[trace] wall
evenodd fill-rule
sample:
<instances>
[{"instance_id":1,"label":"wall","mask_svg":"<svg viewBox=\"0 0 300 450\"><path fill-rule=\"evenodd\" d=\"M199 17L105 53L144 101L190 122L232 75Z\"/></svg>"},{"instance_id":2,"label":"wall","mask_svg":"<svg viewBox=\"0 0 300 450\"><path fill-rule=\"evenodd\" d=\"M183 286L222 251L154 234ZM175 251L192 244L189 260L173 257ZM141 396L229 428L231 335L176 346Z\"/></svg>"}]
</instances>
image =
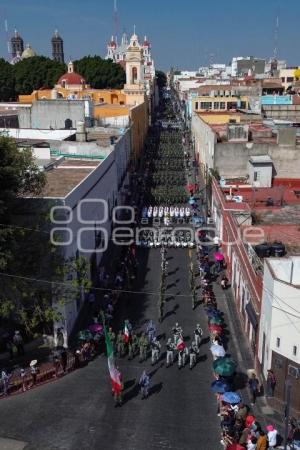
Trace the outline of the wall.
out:
<instances>
[{"instance_id":1,"label":"wall","mask_svg":"<svg viewBox=\"0 0 300 450\"><path fill-rule=\"evenodd\" d=\"M85 122L86 117L85 108L85 101L69 100L52 100L45 101L41 100L33 103L31 107L19 110L19 118L20 128L38 128L51 129L49 128L58 129L65 128L65 119L72 119L72 126L76 127L78 122Z\"/></svg>"},{"instance_id":2,"label":"wall","mask_svg":"<svg viewBox=\"0 0 300 450\"><path fill-rule=\"evenodd\" d=\"M228 124L231 119L235 120L237 124L241 122L241 118L239 114L234 113L234 114L227 113L221 114L222 113L214 114L210 113L206 114L204 112L199 114L199 115L202 119L202 120L208 124Z\"/></svg>"},{"instance_id":3,"label":"wall","mask_svg":"<svg viewBox=\"0 0 300 450\"><path fill-rule=\"evenodd\" d=\"M129 114L129 112L130 108L127 106L119 105L118 108L115 104L114 106L110 105L97 105L95 106L94 107L94 118L97 119L109 117L125 116Z\"/></svg>"},{"instance_id":4,"label":"wall","mask_svg":"<svg viewBox=\"0 0 300 450\"><path fill-rule=\"evenodd\" d=\"M293 101L292 98L293 97L289 95L287 96L266 95L261 97L261 104L264 105L292 105Z\"/></svg>"},{"instance_id":5,"label":"wall","mask_svg":"<svg viewBox=\"0 0 300 450\"><path fill-rule=\"evenodd\" d=\"M60 94L64 98L66 99L70 96L75 96L75 99L80 99L89 97L95 104L100 102L110 104L118 104L121 102L126 102L126 98L124 94L120 90L114 89L111 90L107 89L88 89L78 90L71 87L67 89L61 87L53 90L49 89L35 91L29 95L19 95L19 103L33 103L34 101L46 99L52 99L54 95Z\"/></svg>"},{"instance_id":6,"label":"wall","mask_svg":"<svg viewBox=\"0 0 300 450\"><path fill-rule=\"evenodd\" d=\"M298 122L300 122L300 105L264 105L263 108L263 112L265 116L265 117L270 118L276 119L287 120Z\"/></svg>"},{"instance_id":7,"label":"wall","mask_svg":"<svg viewBox=\"0 0 300 450\"><path fill-rule=\"evenodd\" d=\"M58 202L72 209L73 217L71 223L67 225L73 232L73 238L70 244L63 248L64 258L75 257L78 250L78 241L81 228L91 228L82 233L80 242L83 249L89 249L89 252L79 251L79 254L84 256L91 261L91 268L92 274L95 274L103 256L103 252L96 253L95 241L97 230L95 231L96 223L102 221L104 217L104 213L103 208L99 202L95 202L85 203L82 207L82 217L90 224L82 224L79 219L79 202L82 200L104 200L108 206L108 220L96 226L106 230L108 241L111 237L112 225L112 208L117 205L121 205L121 197L120 192L127 170L128 163L130 156L130 134L129 129L116 143L115 148L97 168L63 199ZM61 308L65 318L64 327L69 335L72 330L81 307L82 303L78 305L75 300L68 303ZM57 323L56 328L62 324Z\"/></svg>"},{"instance_id":8,"label":"wall","mask_svg":"<svg viewBox=\"0 0 300 450\"><path fill-rule=\"evenodd\" d=\"M199 162L205 165L209 168L214 168L214 153L216 137L215 134L210 127L204 121L200 119L196 113L193 113L192 118L191 130L192 134L195 144L195 152Z\"/></svg>"},{"instance_id":9,"label":"wall","mask_svg":"<svg viewBox=\"0 0 300 450\"><path fill-rule=\"evenodd\" d=\"M292 406L296 409L300 410L300 400L299 379L293 377L288 374L288 366L291 365L296 368L300 368L300 288L277 279L278 273L282 274L286 279L289 271L291 276L291 260L287 258L275 259L271 258L265 261L263 287L263 291L260 334L259 339L259 351L258 355L264 377L266 378L268 369L273 368L277 381L275 396L285 401L285 383L288 378L292 384ZM293 271L297 272L295 279L297 282L300 275L299 264L299 257ZM293 353L293 346L297 346L297 352L296 357ZM265 334L265 350L263 353L263 334Z\"/></svg>"},{"instance_id":10,"label":"wall","mask_svg":"<svg viewBox=\"0 0 300 450\"><path fill-rule=\"evenodd\" d=\"M278 178L286 178L287 174L291 178L299 178L300 168L300 147L277 146L277 144L255 143L251 142L245 143L231 143L225 142L223 143L217 143L215 146L213 166L219 170L222 176L227 177L246 176L248 173L247 165L250 157L260 155L269 155L273 161L275 172L275 176Z\"/></svg>"},{"instance_id":11,"label":"wall","mask_svg":"<svg viewBox=\"0 0 300 450\"><path fill-rule=\"evenodd\" d=\"M130 109L130 115L132 127L132 149L134 158L138 159L144 146L149 126L148 104L146 100L145 102Z\"/></svg>"}]
</instances>

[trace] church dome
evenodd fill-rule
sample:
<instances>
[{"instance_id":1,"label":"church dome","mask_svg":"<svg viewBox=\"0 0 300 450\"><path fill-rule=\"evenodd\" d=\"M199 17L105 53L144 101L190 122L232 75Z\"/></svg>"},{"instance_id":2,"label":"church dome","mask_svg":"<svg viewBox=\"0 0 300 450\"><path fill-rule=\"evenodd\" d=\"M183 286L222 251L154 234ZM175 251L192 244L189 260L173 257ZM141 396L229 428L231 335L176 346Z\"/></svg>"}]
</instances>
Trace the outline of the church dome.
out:
<instances>
[{"instance_id":1,"label":"church dome","mask_svg":"<svg viewBox=\"0 0 300 450\"><path fill-rule=\"evenodd\" d=\"M30 58L36 56L36 54L34 50L33 50L29 44L28 44L26 48L23 52L22 55L22 59L25 59Z\"/></svg>"},{"instance_id":2,"label":"church dome","mask_svg":"<svg viewBox=\"0 0 300 450\"><path fill-rule=\"evenodd\" d=\"M57 83L59 85L85 85L86 81L81 75L74 72L74 66L72 62L70 61L68 65L68 70L65 74L60 77Z\"/></svg>"},{"instance_id":3,"label":"church dome","mask_svg":"<svg viewBox=\"0 0 300 450\"><path fill-rule=\"evenodd\" d=\"M57 84L63 84L64 81L66 85L79 85L86 84L86 82L84 78L80 75L74 72L72 73L67 73L69 72L66 73L60 77Z\"/></svg>"}]
</instances>

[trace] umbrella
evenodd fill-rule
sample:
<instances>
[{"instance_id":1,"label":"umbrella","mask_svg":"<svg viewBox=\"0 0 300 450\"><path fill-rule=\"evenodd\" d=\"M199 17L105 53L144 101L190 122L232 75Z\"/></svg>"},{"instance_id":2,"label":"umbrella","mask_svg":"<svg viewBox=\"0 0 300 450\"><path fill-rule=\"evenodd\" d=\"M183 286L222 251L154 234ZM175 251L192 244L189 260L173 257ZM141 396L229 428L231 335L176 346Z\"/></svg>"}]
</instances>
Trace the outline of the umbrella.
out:
<instances>
[{"instance_id":1,"label":"umbrella","mask_svg":"<svg viewBox=\"0 0 300 450\"><path fill-rule=\"evenodd\" d=\"M236 364L235 361L228 357L222 357L224 358L219 358L213 362L213 366L214 372L222 376L230 376L234 373L236 368Z\"/></svg>"},{"instance_id":2,"label":"umbrella","mask_svg":"<svg viewBox=\"0 0 300 450\"><path fill-rule=\"evenodd\" d=\"M207 313L208 318L219 318L221 316L221 312L216 309L210 309L212 310L208 310Z\"/></svg>"},{"instance_id":3,"label":"umbrella","mask_svg":"<svg viewBox=\"0 0 300 450\"><path fill-rule=\"evenodd\" d=\"M196 202L194 198L193 197L189 199L189 203L190 205L194 205Z\"/></svg>"},{"instance_id":4,"label":"umbrella","mask_svg":"<svg viewBox=\"0 0 300 450\"><path fill-rule=\"evenodd\" d=\"M222 345L214 344L212 345L211 345L210 349L213 355L219 357L224 357L226 353L226 352L223 346Z\"/></svg>"},{"instance_id":5,"label":"umbrella","mask_svg":"<svg viewBox=\"0 0 300 450\"><path fill-rule=\"evenodd\" d=\"M30 363L30 367L32 367L36 365L38 361L36 360L32 360Z\"/></svg>"},{"instance_id":6,"label":"umbrella","mask_svg":"<svg viewBox=\"0 0 300 450\"><path fill-rule=\"evenodd\" d=\"M102 334L103 332L103 328L100 324L94 323L89 326L89 330L93 333L95 333Z\"/></svg>"},{"instance_id":7,"label":"umbrella","mask_svg":"<svg viewBox=\"0 0 300 450\"><path fill-rule=\"evenodd\" d=\"M221 334L223 332L223 328L219 325L215 325L211 324L213 325L209 325L209 331L219 333L217 334Z\"/></svg>"},{"instance_id":8,"label":"umbrella","mask_svg":"<svg viewBox=\"0 0 300 450\"><path fill-rule=\"evenodd\" d=\"M209 324L212 325L221 325L223 322L222 318L221 318L217 316L212 316L214 317L209 317Z\"/></svg>"},{"instance_id":9,"label":"umbrella","mask_svg":"<svg viewBox=\"0 0 300 450\"><path fill-rule=\"evenodd\" d=\"M234 444L230 444L227 448L226 450L243 450L246 448L237 443L232 443Z\"/></svg>"},{"instance_id":10,"label":"umbrella","mask_svg":"<svg viewBox=\"0 0 300 450\"><path fill-rule=\"evenodd\" d=\"M195 188L193 184L189 184L188 186L187 184L187 190L190 191L194 190L194 188Z\"/></svg>"},{"instance_id":11,"label":"umbrella","mask_svg":"<svg viewBox=\"0 0 300 450\"><path fill-rule=\"evenodd\" d=\"M223 261L224 259L224 255L220 252L216 252L214 255L214 259L217 261Z\"/></svg>"},{"instance_id":12,"label":"umbrella","mask_svg":"<svg viewBox=\"0 0 300 450\"><path fill-rule=\"evenodd\" d=\"M211 387L212 392L217 393L223 394L230 389L226 382L225 383L219 380L216 380L212 382Z\"/></svg>"},{"instance_id":13,"label":"umbrella","mask_svg":"<svg viewBox=\"0 0 300 450\"><path fill-rule=\"evenodd\" d=\"M234 392L225 392L222 399L224 402L232 404L236 404L240 402L241 400L241 399L240 395Z\"/></svg>"},{"instance_id":14,"label":"umbrella","mask_svg":"<svg viewBox=\"0 0 300 450\"><path fill-rule=\"evenodd\" d=\"M79 332L77 336L79 340L88 340L93 338L93 336L91 332L89 331L91 330L83 330Z\"/></svg>"}]
</instances>

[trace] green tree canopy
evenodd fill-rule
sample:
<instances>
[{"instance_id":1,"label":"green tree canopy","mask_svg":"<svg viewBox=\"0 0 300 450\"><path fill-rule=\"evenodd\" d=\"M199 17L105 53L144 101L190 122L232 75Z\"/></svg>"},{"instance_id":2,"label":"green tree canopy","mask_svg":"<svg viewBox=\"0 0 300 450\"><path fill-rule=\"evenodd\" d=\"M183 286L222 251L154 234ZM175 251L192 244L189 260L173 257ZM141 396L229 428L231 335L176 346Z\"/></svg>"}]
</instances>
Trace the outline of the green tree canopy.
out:
<instances>
[{"instance_id":1,"label":"green tree canopy","mask_svg":"<svg viewBox=\"0 0 300 450\"><path fill-rule=\"evenodd\" d=\"M10 101L15 99L15 81L14 77L13 66L6 61L4 59L0 58L0 101Z\"/></svg>"},{"instance_id":2,"label":"green tree canopy","mask_svg":"<svg viewBox=\"0 0 300 450\"><path fill-rule=\"evenodd\" d=\"M16 95L27 94L31 94L33 90L37 90L41 88L53 88L59 77L65 73L67 69L65 64L55 61L43 56L36 56L22 60L13 66L15 81L15 89Z\"/></svg>"},{"instance_id":3,"label":"green tree canopy","mask_svg":"<svg viewBox=\"0 0 300 450\"><path fill-rule=\"evenodd\" d=\"M160 70L156 71L156 78L157 84L159 89L161 89L166 86L167 82L167 78L165 73L162 71L158 71Z\"/></svg>"},{"instance_id":4,"label":"green tree canopy","mask_svg":"<svg viewBox=\"0 0 300 450\"><path fill-rule=\"evenodd\" d=\"M77 72L85 78L87 83L91 85L92 88L98 89L113 88L120 89L124 86L126 79L125 72L121 65L115 63L111 60L105 60L98 56L86 56L81 59L74 62L75 70Z\"/></svg>"}]
</instances>

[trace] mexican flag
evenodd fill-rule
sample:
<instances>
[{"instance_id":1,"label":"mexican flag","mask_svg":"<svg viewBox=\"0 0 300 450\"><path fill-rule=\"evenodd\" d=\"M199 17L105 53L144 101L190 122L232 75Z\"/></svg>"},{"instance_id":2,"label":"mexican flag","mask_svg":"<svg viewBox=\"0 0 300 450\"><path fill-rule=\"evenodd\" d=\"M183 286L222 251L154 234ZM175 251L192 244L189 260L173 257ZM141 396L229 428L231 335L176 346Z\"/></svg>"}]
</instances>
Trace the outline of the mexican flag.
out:
<instances>
[{"instance_id":1,"label":"mexican flag","mask_svg":"<svg viewBox=\"0 0 300 450\"><path fill-rule=\"evenodd\" d=\"M124 333L123 338L125 343L127 344L129 341L129 335L130 335L126 322L124 328Z\"/></svg>"},{"instance_id":2,"label":"mexican flag","mask_svg":"<svg viewBox=\"0 0 300 450\"><path fill-rule=\"evenodd\" d=\"M104 327L105 340L108 360L108 367L111 379L112 385L112 389L114 393L120 393L122 389L122 385L120 377L121 376L120 372L116 369L114 361L113 348L111 343L110 338L107 332L106 327Z\"/></svg>"},{"instance_id":3,"label":"mexican flag","mask_svg":"<svg viewBox=\"0 0 300 450\"><path fill-rule=\"evenodd\" d=\"M183 337L180 337L177 342L176 347L177 351L181 351L185 349L186 346L182 338Z\"/></svg>"}]
</instances>

